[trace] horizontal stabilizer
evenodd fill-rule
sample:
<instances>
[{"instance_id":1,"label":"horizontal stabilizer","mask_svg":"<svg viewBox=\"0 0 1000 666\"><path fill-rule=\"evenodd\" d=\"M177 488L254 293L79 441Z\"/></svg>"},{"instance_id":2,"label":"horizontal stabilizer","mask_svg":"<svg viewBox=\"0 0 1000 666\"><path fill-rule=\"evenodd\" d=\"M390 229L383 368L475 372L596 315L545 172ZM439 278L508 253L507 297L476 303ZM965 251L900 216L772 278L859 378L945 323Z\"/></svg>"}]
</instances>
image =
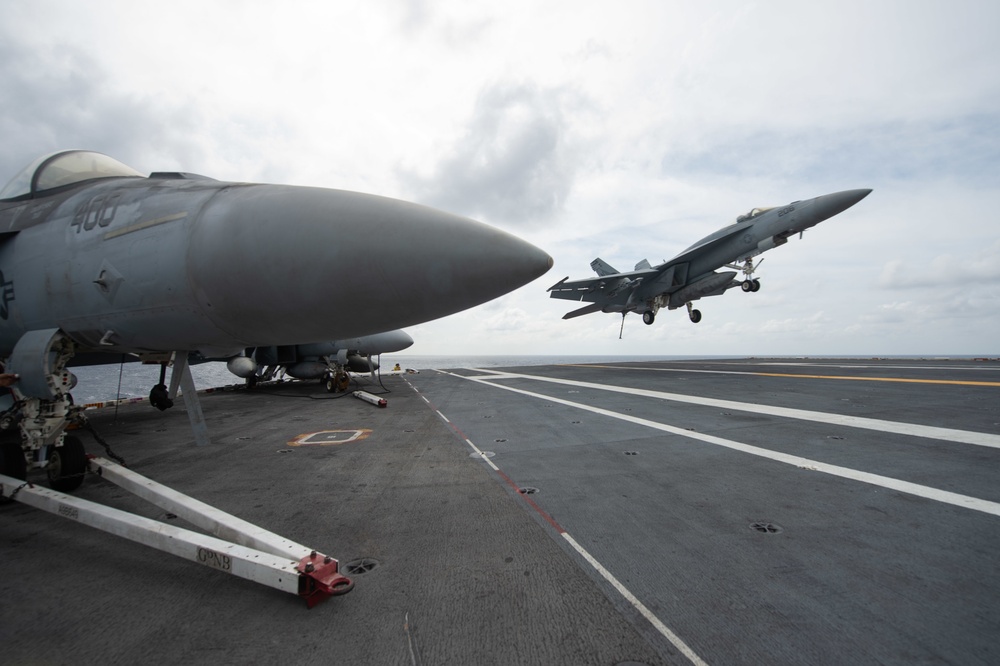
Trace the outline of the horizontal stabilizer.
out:
<instances>
[{"instance_id":1,"label":"horizontal stabilizer","mask_svg":"<svg viewBox=\"0 0 1000 666\"><path fill-rule=\"evenodd\" d=\"M647 259L643 259L635 265L634 271L638 271L647 269L651 269L652 267Z\"/></svg>"},{"instance_id":2,"label":"horizontal stabilizer","mask_svg":"<svg viewBox=\"0 0 1000 666\"><path fill-rule=\"evenodd\" d=\"M584 315L602 311L603 304L595 303L570 312L564 315L562 319L569 319Z\"/></svg>"},{"instance_id":3,"label":"horizontal stabilizer","mask_svg":"<svg viewBox=\"0 0 1000 666\"><path fill-rule=\"evenodd\" d=\"M561 280L557 283L548 289L547 291L551 292L551 291L555 290L565 283L569 278L569 276L567 276Z\"/></svg>"}]
</instances>

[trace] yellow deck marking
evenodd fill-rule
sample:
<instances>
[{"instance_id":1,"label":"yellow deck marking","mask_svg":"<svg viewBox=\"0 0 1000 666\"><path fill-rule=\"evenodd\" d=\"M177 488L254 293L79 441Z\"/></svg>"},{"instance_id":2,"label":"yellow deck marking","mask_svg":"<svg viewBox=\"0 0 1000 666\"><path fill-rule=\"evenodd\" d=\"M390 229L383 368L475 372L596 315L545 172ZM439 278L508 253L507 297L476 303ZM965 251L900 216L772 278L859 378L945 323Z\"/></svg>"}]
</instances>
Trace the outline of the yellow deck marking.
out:
<instances>
[{"instance_id":1,"label":"yellow deck marking","mask_svg":"<svg viewBox=\"0 0 1000 666\"><path fill-rule=\"evenodd\" d=\"M958 380L914 379L910 378L878 377L840 376L816 375L786 373L770 373L754 372L749 374L760 376L805 378L862 381L874 381L908 383L934 384L1000 387L1000 382L970 381Z\"/></svg>"},{"instance_id":2,"label":"yellow deck marking","mask_svg":"<svg viewBox=\"0 0 1000 666\"><path fill-rule=\"evenodd\" d=\"M843 380L856 381L874 381L904 383L1000 387L1000 382L959 380L918 379L891 377L842 376L786 373L773 373L742 371L705 370L682 368L658 368L579 364L565 364L566 367L573 367L672 372L712 374L730 374L750 376Z\"/></svg>"}]
</instances>

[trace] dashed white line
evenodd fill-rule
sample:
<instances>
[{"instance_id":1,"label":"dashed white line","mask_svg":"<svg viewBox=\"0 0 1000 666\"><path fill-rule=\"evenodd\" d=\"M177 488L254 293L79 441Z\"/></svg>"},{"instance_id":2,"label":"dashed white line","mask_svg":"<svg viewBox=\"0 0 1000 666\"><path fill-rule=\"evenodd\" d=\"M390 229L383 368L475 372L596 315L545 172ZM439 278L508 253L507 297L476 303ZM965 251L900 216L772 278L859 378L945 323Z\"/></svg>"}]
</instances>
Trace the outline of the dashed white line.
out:
<instances>
[{"instance_id":1,"label":"dashed white line","mask_svg":"<svg viewBox=\"0 0 1000 666\"><path fill-rule=\"evenodd\" d=\"M466 438L465 440L467 443L474 451L477 454L495 471L499 471L498 466L493 463L486 454L475 445L470 439Z\"/></svg>"},{"instance_id":2,"label":"dashed white line","mask_svg":"<svg viewBox=\"0 0 1000 666\"><path fill-rule=\"evenodd\" d=\"M579 544L576 540L536 506L532 502L532 506L545 517L578 554L582 557L631 605L662 635L696 666L708 666L677 634L671 630L654 614L626 587L595 558ZM513 483L487 455L470 439L466 437L465 441L471 449L495 471L512 485ZM440 410L435 410L446 422L451 423Z\"/></svg>"}]
</instances>

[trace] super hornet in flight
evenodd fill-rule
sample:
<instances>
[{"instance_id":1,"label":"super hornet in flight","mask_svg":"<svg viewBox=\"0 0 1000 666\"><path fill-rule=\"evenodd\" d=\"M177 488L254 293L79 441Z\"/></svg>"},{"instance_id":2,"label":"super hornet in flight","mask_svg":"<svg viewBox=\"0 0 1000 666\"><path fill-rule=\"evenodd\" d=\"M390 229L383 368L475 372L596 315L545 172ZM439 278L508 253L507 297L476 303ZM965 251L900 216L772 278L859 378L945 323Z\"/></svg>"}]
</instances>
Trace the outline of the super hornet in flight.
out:
<instances>
[{"instance_id":1,"label":"super hornet in flight","mask_svg":"<svg viewBox=\"0 0 1000 666\"><path fill-rule=\"evenodd\" d=\"M760 290L760 281L752 276L756 269L753 258L768 250L785 244L789 238L851 207L870 193L871 189L856 189L829 194L779 207L756 208L737 218L735 222L705 237L670 260L653 267L645 260L638 263L633 272L621 273L597 257L590 265L599 277L570 281L566 277L548 290L553 298L592 303L568 313L562 318L567 319L596 312L621 313L623 318L629 312L640 314L647 325L651 325L660 308L674 309L686 306L691 322L701 321L701 312L691 305L700 298L720 295L739 285L745 293ZM745 275L742 281L736 279L737 270Z\"/></svg>"},{"instance_id":2,"label":"super hornet in flight","mask_svg":"<svg viewBox=\"0 0 1000 666\"><path fill-rule=\"evenodd\" d=\"M180 382L186 402L193 391L187 356L195 352L206 358L232 358L246 349L312 343L374 334L439 318L496 298L544 274L553 264L547 253L507 233L472 220L408 202L348 191L279 185L226 182L188 173L153 173L146 176L105 155L86 151L65 151L37 159L0 190L0 357L8 372L21 375L14 388L15 407L0 413L0 429L20 428L20 444L6 438L0 450L0 473L23 478L27 467L48 467L51 481L70 487L85 465L83 446L75 437L64 437L66 422L80 416L68 393L76 379L65 368L72 359L94 354L135 355L146 360L174 359L173 391Z\"/></svg>"}]
</instances>

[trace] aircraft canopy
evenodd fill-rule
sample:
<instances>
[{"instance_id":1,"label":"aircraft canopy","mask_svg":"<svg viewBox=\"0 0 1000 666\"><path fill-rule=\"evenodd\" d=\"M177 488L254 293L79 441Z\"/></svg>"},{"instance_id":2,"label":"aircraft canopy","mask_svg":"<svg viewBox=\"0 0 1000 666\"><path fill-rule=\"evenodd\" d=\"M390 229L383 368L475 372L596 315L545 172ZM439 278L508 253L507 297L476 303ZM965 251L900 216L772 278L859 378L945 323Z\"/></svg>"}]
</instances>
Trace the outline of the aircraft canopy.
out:
<instances>
[{"instance_id":1,"label":"aircraft canopy","mask_svg":"<svg viewBox=\"0 0 1000 666\"><path fill-rule=\"evenodd\" d=\"M741 223L752 219L768 211L773 209L775 207L755 207L750 211L742 215L738 216L736 222Z\"/></svg>"},{"instance_id":2,"label":"aircraft canopy","mask_svg":"<svg viewBox=\"0 0 1000 666\"><path fill-rule=\"evenodd\" d=\"M0 199L28 198L42 192L63 186L98 178L121 177L144 177L140 173L110 157L100 153L78 150L60 152L43 156L34 161L13 178L0 192Z\"/></svg>"}]
</instances>

